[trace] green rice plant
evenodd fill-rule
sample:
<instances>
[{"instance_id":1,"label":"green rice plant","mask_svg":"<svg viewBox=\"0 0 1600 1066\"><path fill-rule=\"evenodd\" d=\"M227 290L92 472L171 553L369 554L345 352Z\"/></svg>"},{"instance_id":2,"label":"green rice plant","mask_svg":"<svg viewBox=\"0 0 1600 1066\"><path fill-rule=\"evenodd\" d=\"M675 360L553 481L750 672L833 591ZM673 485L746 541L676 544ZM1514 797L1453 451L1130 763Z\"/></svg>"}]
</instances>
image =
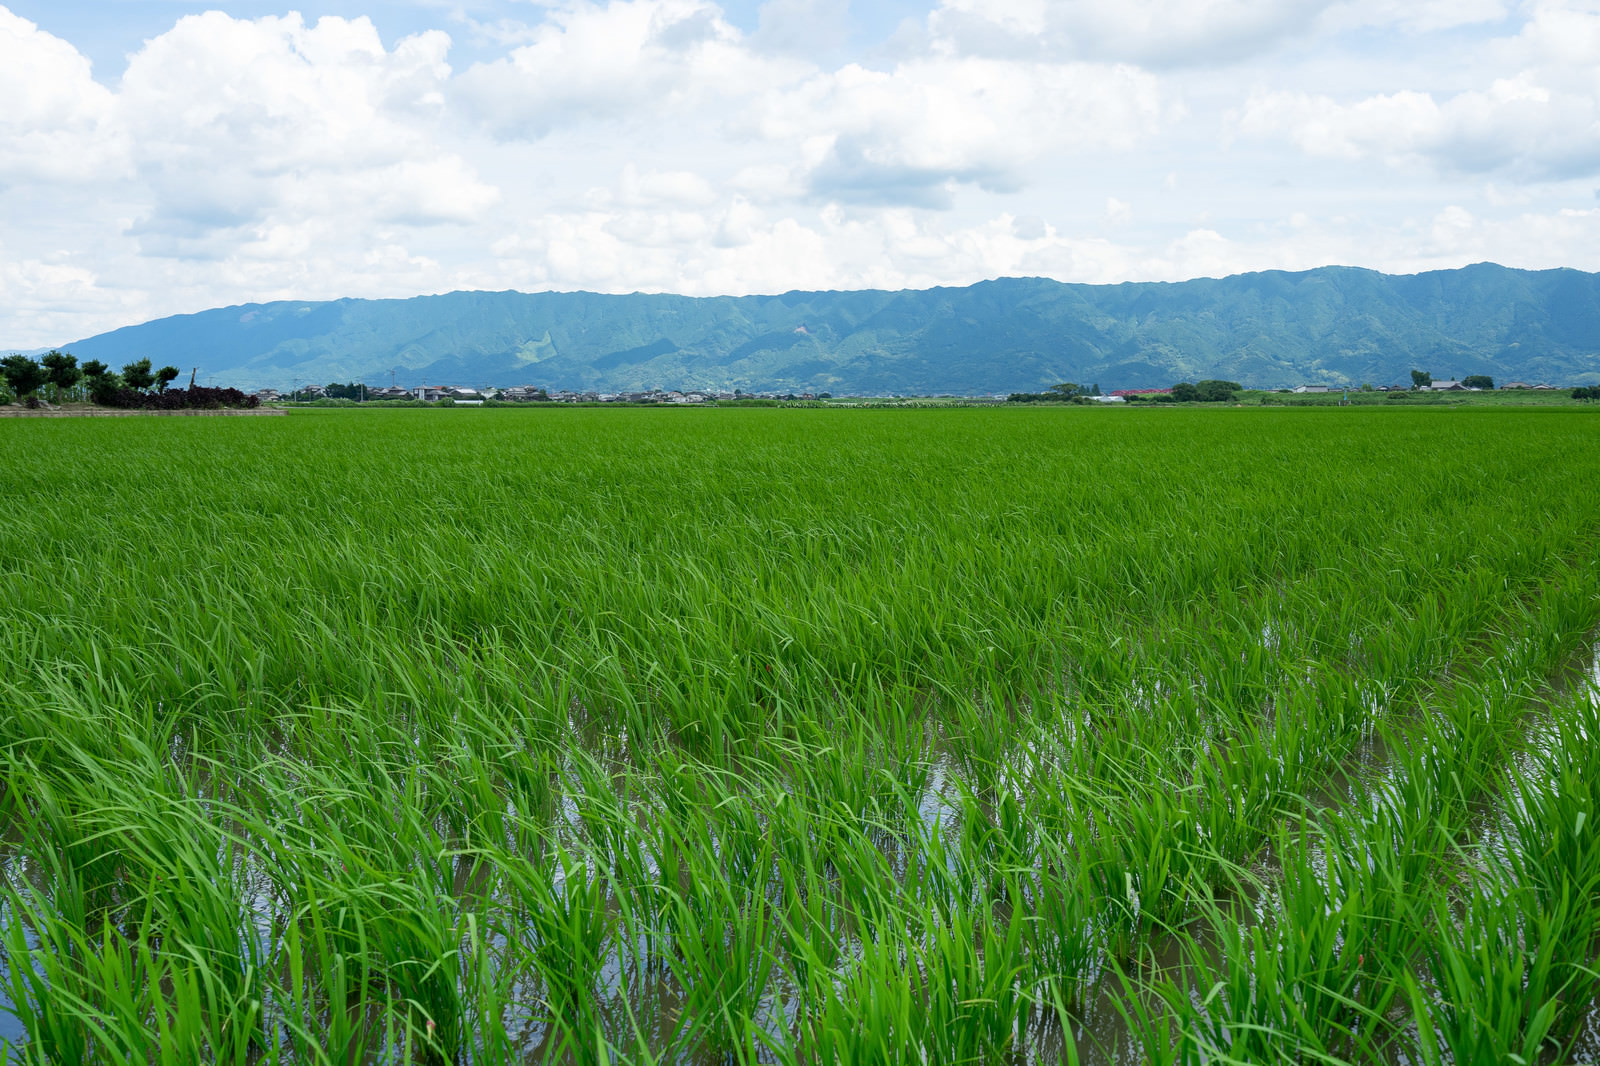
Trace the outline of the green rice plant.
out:
<instances>
[{"instance_id":1,"label":"green rice plant","mask_svg":"<svg viewBox=\"0 0 1600 1066\"><path fill-rule=\"evenodd\" d=\"M684 1011L688 1019L685 1038L719 1058L731 1057L752 1064L765 1041L756 1016L767 995L777 960L771 941L775 933L772 906L762 891L740 891L739 882L705 870L691 880L686 893L671 896L667 906L679 912L674 925L695 933L678 936L666 960L683 992Z\"/></svg>"},{"instance_id":2,"label":"green rice plant","mask_svg":"<svg viewBox=\"0 0 1600 1066\"><path fill-rule=\"evenodd\" d=\"M1180 792L1159 782L1136 797L1106 798L1094 842L1085 844L1087 876L1104 917L1107 953L1116 960L1132 960L1140 943L1157 933L1174 928L1183 921L1189 896L1183 881L1184 872L1200 846L1195 823Z\"/></svg>"},{"instance_id":3,"label":"green rice plant","mask_svg":"<svg viewBox=\"0 0 1600 1066\"><path fill-rule=\"evenodd\" d=\"M384 1029L393 1030L393 1012L388 1009L386 992L375 984L365 952L364 928L357 926L353 956L340 950L342 938L322 920L321 911L311 910L305 922L288 922L280 944L281 963L288 977L281 990L280 1022L287 1034L294 1061L336 1065L362 1060L389 1041L384 1040Z\"/></svg>"},{"instance_id":4,"label":"green rice plant","mask_svg":"<svg viewBox=\"0 0 1600 1066\"><path fill-rule=\"evenodd\" d=\"M1600 799L1600 764L1592 739L1600 725L1600 708L1590 694L1580 693L1556 704L1554 724L1546 744L1533 750L1529 768L1509 771L1508 792L1515 800L1505 807L1512 835L1503 860L1503 879L1509 887L1503 913L1489 915L1505 922L1519 922L1517 944L1526 959L1528 989L1544 988L1550 1008L1549 1037L1559 1045L1568 1045L1576 1035L1584 1014L1600 995L1600 969L1594 943L1600 935L1600 850L1594 821Z\"/></svg>"},{"instance_id":5,"label":"green rice plant","mask_svg":"<svg viewBox=\"0 0 1600 1066\"><path fill-rule=\"evenodd\" d=\"M339 967L342 959L356 961L350 972L361 987L360 994L382 1004L385 1017L396 1017L410 1030L423 1031L431 1057L453 1056L465 1039L465 1011L460 980L460 940L452 908L415 884L395 882L351 885L308 885L309 909L292 920L312 923L315 944L322 950L317 965ZM337 1015L338 1005L330 1002L328 1010Z\"/></svg>"},{"instance_id":6,"label":"green rice plant","mask_svg":"<svg viewBox=\"0 0 1600 1066\"><path fill-rule=\"evenodd\" d=\"M1004 899L1017 876L1033 869L1037 860L1035 837L1027 820L1023 805L1009 785L1001 784L979 795L958 779L960 794L960 818L957 842L960 858L957 870L963 877L962 892L967 898Z\"/></svg>"},{"instance_id":7,"label":"green rice plant","mask_svg":"<svg viewBox=\"0 0 1600 1066\"><path fill-rule=\"evenodd\" d=\"M825 1000L836 971L844 957L848 933L847 912L838 896L834 882L825 873L819 858L809 848L799 847L778 858L780 902L773 917L775 945L804 1006ZM774 831L779 840L805 840L806 826L791 820ZM798 818L796 805L786 805L789 817Z\"/></svg>"},{"instance_id":8,"label":"green rice plant","mask_svg":"<svg viewBox=\"0 0 1600 1066\"><path fill-rule=\"evenodd\" d=\"M0 424L13 471L0 521L0 812L5 825L5 985L28 1035L14 1056L32 1061L657 1061L1009 1061L1052 1054L1056 1018L1114 1045L1105 1017L1126 1017L1151 1061L1417 1061L1426 1049L1564 1055L1594 1000L1593 723L1583 705L1539 695L1600 618L1599 501L1570 489L1600 473L1599 422L1567 412L1130 411L1105 419L1074 411L497 411L447 426L428 411L318 412L288 419ZM1416 455L1461 456L1416 477Z\"/></svg>"},{"instance_id":9,"label":"green rice plant","mask_svg":"<svg viewBox=\"0 0 1600 1066\"><path fill-rule=\"evenodd\" d=\"M934 1061L958 1063L1008 1062L1032 1006L1019 987L1023 930L1020 915L1004 923L965 912L948 925L936 924L926 941L918 942L896 934L862 942L860 954L848 967L841 986L826 989L823 1000L807 1016L799 1047L819 1060L885 1063Z\"/></svg>"},{"instance_id":10,"label":"green rice plant","mask_svg":"<svg viewBox=\"0 0 1600 1066\"><path fill-rule=\"evenodd\" d=\"M845 971L837 988L831 984L823 989L824 998L807 1012L799 1043L810 1061L868 1063L892 1066L927 1062L924 1039L925 1018L916 986L905 968L899 944L869 940L862 943L860 954Z\"/></svg>"},{"instance_id":11,"label":"green rice plant","mask_svg":"<svg viewBox=\"0 0 1600 1066\"><path fill-rule=\"evenodd\" d=\"M1240 1062L1369 1061L1380 1059L1391 1028L1388 1015L1398 989L1391 975L1403 971L1406 957L1394 938L1383 931L1384 917L1358 878L1342 878L1349 872L1335 852L1317 856L1307 838L1280 839L1276 850L1281 873L1275 898L1260 921L1211 899L1204 902L1206 940L1182 937L1186 983L1167 982L1161 991L1182 1021L1181 1037L1202 1059ZM1188 989L1205 990L1198 1006Z\"/></svg>"},{"instance_id":12,"label":"green rice plant","mask_svg":"<svg viewBox=\"0 0 1600 1066\"><path fill-rule=\"evenodd\" d=\"M1437 901L1433 921L1440 933L1428 943L1428 965L1439 999L1429 1003L1413 979L1406 984L1421 1031L1420 1049L1425 1062L1442 1062L1441 1044L1453 1063L1542 1062L1565 988L1559 984L1561 970L1554 957L1564 946L1549 934L1569 922L1572 903L1564 899L1554 912L1524 910L1516 896L1473 894L1460 909Z\"/></svg>"},{"instance_id":13,"label":"green rice plant","mask_svg":"<svg viewBox=\"0 0 1600 1066\"><path fill-rule=\"evenodd\" d=\"M1022 881L1018 896L1026 902L1026 954L1033 982L1043 1000L1062 1009L1081 1007L1091 980L1098 975L1101 947L1097 930L1093 888L1083 868L1065 842L1051 835L1040 839L1040 865L1030 870L1018 870L1012 875Z\"/></svg>"},{"instance_id":14,"label":"green rice plant","mask_svg":"<svg viewBox=\"0 0 1600 1066\"><path fill-rule=\"evenodd\" d=\"M586 863L558 845L552 863L541 868L507 869L504 874L519 915L526 925L532 962L544 987L544 1006L550 1018L573 1020L581 1012L592 1011L607 948L614 931L614 919L608 907L606 884ZM590 1026L578 1025L578 1039L588 1040ZM597 1017L585 1012L584 1018Z\"/></svg>"},{"instance_id":15,"label":"green rice plant","mask_svg":"<svg viewBox=\"0 0 1600 1066\"><path fill-rule=\"evenodd\" d=\"M4 904L6 965L5 996L8 1008L26 1033L27 1043L18 1056L28 1063L91 1062L90 1048L104 1039L104 1021L85 985L82 970L94 956L93 945L81 933L87 926L83 893L75 882L57 876L54 899L38 900L8 885Z\"/></svg>"}]
</instances>

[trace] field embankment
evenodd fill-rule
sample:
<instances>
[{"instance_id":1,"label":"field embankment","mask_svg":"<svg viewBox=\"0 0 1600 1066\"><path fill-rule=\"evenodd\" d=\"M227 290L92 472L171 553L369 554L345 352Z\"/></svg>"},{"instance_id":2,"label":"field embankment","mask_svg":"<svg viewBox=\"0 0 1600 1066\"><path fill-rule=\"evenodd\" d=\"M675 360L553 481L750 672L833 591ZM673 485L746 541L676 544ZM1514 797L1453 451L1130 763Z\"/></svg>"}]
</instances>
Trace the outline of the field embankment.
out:
<instances>
[{"instance_id":1,"label":"field embankment","mask_svg":"<svg viewBox=\"0 0 1600 1066\"><path fill-rule=\"evenodd\" d=\"M1593 637L1600 609L1600 418L1587 411L992 409L339 412L257 422L0 424L9 475L0 521L0 758L5 973L15 1057L30 1062L934 1062L1101 1061L1534 1062L1593 1055L1600 904L1600 765Z\"/></svg>"},{"instance_id":2,"label":"field embankment","mask_svg":"<svg viewBox=\"0 0 1600 1066\"><path fill-rule=\"evenodd\" d=\"M82 406L75 406L70 408L33 410L18 408L0 407L0 418L66 418L147 417L265 417L281 416L287 413L283 408L146 410L128 410Z\"/></svg>"}]
</instances>

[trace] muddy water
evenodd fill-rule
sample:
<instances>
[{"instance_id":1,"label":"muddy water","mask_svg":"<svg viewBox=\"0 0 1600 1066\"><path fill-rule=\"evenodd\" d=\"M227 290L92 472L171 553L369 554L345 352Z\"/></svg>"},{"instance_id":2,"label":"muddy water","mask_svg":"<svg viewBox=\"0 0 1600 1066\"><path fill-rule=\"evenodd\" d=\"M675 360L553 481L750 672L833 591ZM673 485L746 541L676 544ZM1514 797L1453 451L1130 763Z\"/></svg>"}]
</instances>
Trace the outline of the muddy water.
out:
<instances>
[{"instance_id":1,"label":"muddy water","mask_svg":"<svg viewBox=\"0 0 1600 1066\"><path fill-rule=\"evenodd\" d=\"M12 917L9 905L0 902L0 1049L21 1044L26 1038L26 1030L11 1008L10 987L13 966L18 965L6 946L11 931ZM21 856L15 840L8 831L6 839L0 839L0 877L8 884L15 884L28 880L35 880L30 863ZM38 940L33 931L24 927L23 932L25 942L30 953L38 947Z\"/></svg>"}]
</instances>

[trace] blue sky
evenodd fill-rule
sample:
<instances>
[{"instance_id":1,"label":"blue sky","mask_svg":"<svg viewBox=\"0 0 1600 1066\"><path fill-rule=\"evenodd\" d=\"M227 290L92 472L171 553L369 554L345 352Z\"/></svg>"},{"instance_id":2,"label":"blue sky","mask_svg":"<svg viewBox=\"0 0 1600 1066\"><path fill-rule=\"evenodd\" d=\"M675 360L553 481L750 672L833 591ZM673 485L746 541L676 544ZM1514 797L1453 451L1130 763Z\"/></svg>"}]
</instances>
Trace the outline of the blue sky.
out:
<instances>
[{"instance_id":1,"label":"blue sky","mask_svg":"<svg viewBox=\"0 0 1600 1066\"><path fill-rule=\"evenodd\" d=\"M0 0L0 345L53 345L151 317L255 300L410 295L463 288L740 293L806 288L917 287L1023 274L1087 282L1162 280L1343 263L1405 273L1487 260L1533 268L1600 265L1600 0L598 0L498 0L205 4L179 0Z\"/></svg>"}]
</instances>

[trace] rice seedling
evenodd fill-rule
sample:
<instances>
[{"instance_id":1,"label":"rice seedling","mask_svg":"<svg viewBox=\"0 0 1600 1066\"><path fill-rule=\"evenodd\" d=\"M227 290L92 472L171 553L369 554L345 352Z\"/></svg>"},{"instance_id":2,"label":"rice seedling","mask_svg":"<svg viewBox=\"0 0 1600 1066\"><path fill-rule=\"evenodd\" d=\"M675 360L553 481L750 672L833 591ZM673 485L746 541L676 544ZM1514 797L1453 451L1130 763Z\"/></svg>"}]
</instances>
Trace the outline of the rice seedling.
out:
<instances>
[{"instance_id":1,"label":"rice seedling","mask_svg":"<svg viewBox=\"0 0 1600 1066\"><path fill-rule=\"evenodd\" d=\"M1600 500L1571 489L1600 473L1600 423L1582 411L1020 411L650 411L318 412L277 420L54 421L0 425L12 477L0 505L0 1061L110 1063L941 1062L1103 1061L1120 1017L1148 1062L1559 1061L1577 1048L1600 995L1595 703L1549 688L1600 621Z\"/></svg>"}]
</instances>

